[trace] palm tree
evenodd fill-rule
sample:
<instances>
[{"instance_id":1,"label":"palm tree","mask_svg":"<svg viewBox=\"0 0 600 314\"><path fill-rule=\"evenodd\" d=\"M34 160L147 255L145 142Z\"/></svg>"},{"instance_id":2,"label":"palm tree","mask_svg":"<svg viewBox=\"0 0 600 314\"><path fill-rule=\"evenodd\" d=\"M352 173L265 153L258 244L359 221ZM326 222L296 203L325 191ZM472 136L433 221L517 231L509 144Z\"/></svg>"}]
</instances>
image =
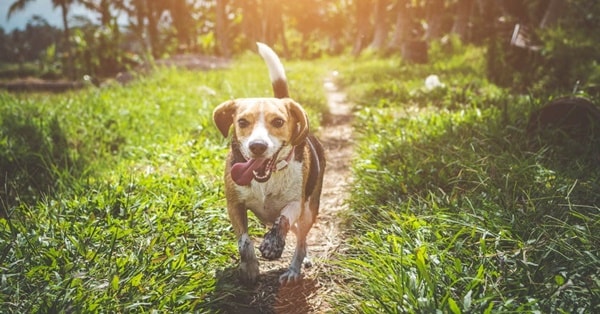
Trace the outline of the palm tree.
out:
<instances>
[{"instance_id":1,"label":"palm tree","mask_svg":"<svg viewBox=\"0 0 600 314\"><path fill-rule=\"evenodd\" d=\"M62 17L64 34L65 51L67 52L67 75L71 78L73 78L72 68L73 70L72 61L70 39L70 30L68 20L68 15L70 7L74 2L76 0L51 0L55 8L56 7L60 7L62 13ZM9 8L7 15L7 20L16 12L22 10L30 3L36 0L16 0Z\"/></svg>"}]
</instances>

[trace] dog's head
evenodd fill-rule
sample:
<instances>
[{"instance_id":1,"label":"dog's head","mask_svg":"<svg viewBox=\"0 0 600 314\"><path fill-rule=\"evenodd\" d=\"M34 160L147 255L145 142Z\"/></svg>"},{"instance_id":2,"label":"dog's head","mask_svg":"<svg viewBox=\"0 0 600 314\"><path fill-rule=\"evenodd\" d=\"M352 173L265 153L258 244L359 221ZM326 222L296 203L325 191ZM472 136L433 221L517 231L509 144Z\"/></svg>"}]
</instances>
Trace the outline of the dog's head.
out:
<instances>
[{"instance_id":1,"label":"dog's head","mask_svg":"<svg viewBox=\"0 0 600 314\"><path fill-rule=\"evenodd\" d=\"M246 161L232 167L232 177L239 185L247 185L252 179L263 182L268 180L276 163L292 152L294 146L303 142L308 134L309 130L307 114L299 104L288 98L281 99L275 98L247 98L228 101L219 105L213 112L213 118L218 128L224 137L228 137L230 128L234 127L233 141L238 143L239 151Z\"/></svg>"}]
</instances>

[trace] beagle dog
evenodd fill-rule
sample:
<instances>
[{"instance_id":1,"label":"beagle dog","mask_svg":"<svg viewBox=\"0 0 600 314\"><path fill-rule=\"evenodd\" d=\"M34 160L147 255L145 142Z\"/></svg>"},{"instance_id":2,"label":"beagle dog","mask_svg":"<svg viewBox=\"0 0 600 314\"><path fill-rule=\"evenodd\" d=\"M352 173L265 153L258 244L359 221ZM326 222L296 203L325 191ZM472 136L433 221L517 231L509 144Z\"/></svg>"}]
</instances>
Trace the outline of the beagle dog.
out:
<instances>
[{"instance_id":1,"label":"beagle dog","mask_svg":"<svg viewBox=\"0 0 600 314\"><path fill-rule=\"evenodd\" d=\"M247 210L251 210L262 222L273 227L265 234L259 249L263 257L268 260L280 258L284 249L286 235L290 229L296 234L297 242L294 255L288 270L279 277L280 284L294 283L301 278L301 267L307 255L306 236L314 223L318 213L325 165L324 150L318 139L309 132L309 123L307 115L301 105L289 98L286 75L280 59L272 49L261 43L257 43L259 53L267 64L275 98L246 98L227 101L216 107L213 113L214 122L223 136L227 138L233 125L231 148L226 161L224 178L228 214L237 238L240 257L240 279L247 284L255 283L259 274L259 265L254 249L254 244L248 233Z\"/></svg>"}]
</instances>

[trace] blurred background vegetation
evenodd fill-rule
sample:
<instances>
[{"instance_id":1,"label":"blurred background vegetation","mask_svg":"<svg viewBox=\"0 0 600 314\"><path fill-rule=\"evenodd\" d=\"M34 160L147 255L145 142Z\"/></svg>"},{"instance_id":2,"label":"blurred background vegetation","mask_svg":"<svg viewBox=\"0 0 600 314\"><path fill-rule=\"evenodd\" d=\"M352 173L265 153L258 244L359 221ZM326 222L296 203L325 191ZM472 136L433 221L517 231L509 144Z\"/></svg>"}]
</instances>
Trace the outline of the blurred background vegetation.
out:
<instances>
[{"instance_id":1,"label":"blurred background vegetation","mask_svg":"<svg viewBox=\"0 0 600 314\"><path fill-rule=\"evenodd\" d=\"M307 0L303 1L231 0L8 0L13 2L3 18L9 19L19 12L42 1L51 1L62 13L62 28L53 27L41 16L33 16L25 28L8 31L0 29L0 79L32 76L52 79L65 78L74 80L86 75L101 78L109 77L154 60L180 54L200 54L230 57L252 48L255 41L267 42L288 58L314 58L325 55L351 54L357 56L368 50L386 55L397 54L410 61L427 62L428 45L435 41L446 43L446 48L451 50L453 41L484 46L487 50L487 76L494 83L522 91L538 88L564 89L583 88L597 92L600 45L596 33L600 26L600 6L597 1L581 0L512 0L496 1L474 0ZM73 16L70 10L74 5L84 5L91 13L85 16Z\"/></svg>"}]
</instances>

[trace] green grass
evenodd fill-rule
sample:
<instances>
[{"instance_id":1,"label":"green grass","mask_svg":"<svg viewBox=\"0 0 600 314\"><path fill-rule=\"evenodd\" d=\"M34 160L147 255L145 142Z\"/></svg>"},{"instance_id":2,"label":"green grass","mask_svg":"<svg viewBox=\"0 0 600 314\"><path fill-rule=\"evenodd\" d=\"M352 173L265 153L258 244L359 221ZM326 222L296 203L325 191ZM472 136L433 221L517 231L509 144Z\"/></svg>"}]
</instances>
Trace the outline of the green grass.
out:
<instances>
[{"instance_id":1,"label":"green grass","mask_svg":"<svg viewBox=\"0 0 600 314\"><path fill-rule=\"evenodd\" d=\"M219 299L215 296L216 272L236 265L237 247L224 207L222 173L227 143L212 123L212 111L220 102L239 97L272 95L266 67L255 54L236 61L230 69L207 72L194 72L172 69L159 69L147 77L142 77L125 87L115 85L60 95L33 94L19 95L0 94L0 169L5 176L1 181L0 256L1 265L0 300L4 312L146 312L155 309L169 312L208 311ZM321 86L321 69L296 62L288 64L291 91L310 111L315 128L325 107L324 94L316 92Z\"/></svg>"},{"instance_id":2,"label":"green grass","mask_svg":"<svg viewBox=\"0 0 600 314\"><path fill-rule=\"evenodd\" d=\"M347 253L339 257L338 272L345 280L344 292L336 297L336 311L351 313L416 313L441 311L450 313L533 312L592 312L600 310L600 278L597 271L600 267L600 170L595 164L597 156L578 155L558 147L548 146L533 150L525 132L528 113L541 105L548 95L527 96L511 95L483 80L482 53L468 48L463 54L452 56L434 55L432 65L410 66L395 58L360 62L341 76L342 83L351 89L351 98L359 105L357 113L358 153L353 166L354 181L349 202L352 211L347 216L348 242ZM421 87L425 76L436 73L447 86L429 92Z\"/></svg>"},{"instance_id":3,"label":"green grass","mask_svg":"<svg viewBox=\"0 0 600 314\"><path fill-rule=\"evenodd\" d=\"M514 95L485 80L483 49L453 45L432 47L430 65L410 65L397 58L364 57L285 62L292 96L309 109L313 129L317 129L326 106L321 84L327 69L337 69L340 83L356 106L357 157L353 164L354 183L351 188L345 233L346 246L333 262L341 285L332 299L336 312L350 313L493 312L594 312L600 310L600 245L600 170L595 165L597 155L575 154L561 146L538 146L535 138L528 139L525 132L528 114L556 95ZM111 86L58 95L0 93L0 209L0 300L3 312L212 312L235 300L242 288L231 283L238 252L226 214L221 176L228 143L212 124L212 109L230 98L272 95L265 66L254 53L236 60L229 69L206 72L160 69L125 86ZM429 91L421 86L428 74L438 74L445 87ZM253 218L251 225L255 233L259 224Z\"/></svg>"}]
</instances>

